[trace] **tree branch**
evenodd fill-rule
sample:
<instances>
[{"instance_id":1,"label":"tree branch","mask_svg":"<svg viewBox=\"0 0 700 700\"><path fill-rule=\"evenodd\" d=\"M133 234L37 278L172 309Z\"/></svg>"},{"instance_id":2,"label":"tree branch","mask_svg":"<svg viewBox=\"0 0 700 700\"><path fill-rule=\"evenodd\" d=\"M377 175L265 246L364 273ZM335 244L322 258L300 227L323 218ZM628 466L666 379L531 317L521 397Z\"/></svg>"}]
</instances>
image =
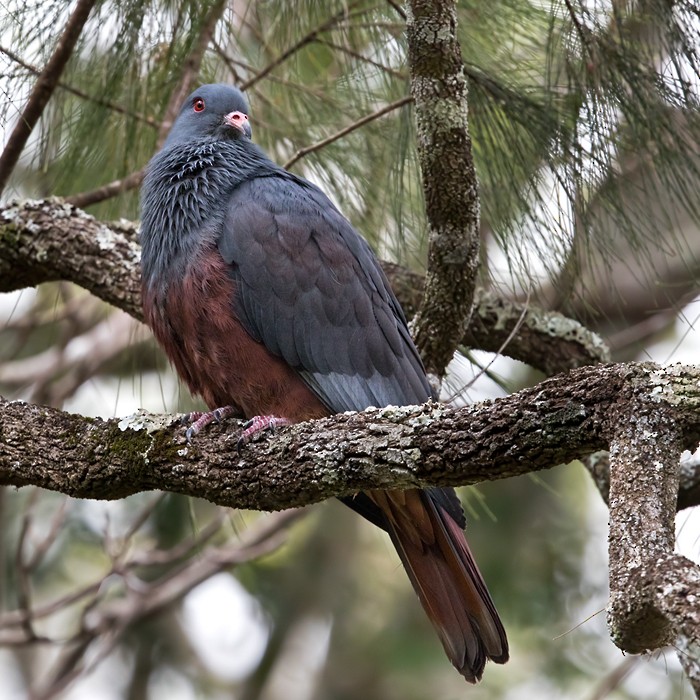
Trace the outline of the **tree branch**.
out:
<instances>
[{"instance_id":1,"label":"tree branch","mask_svg":"<svg viewBox=\"0 0 700 700\"><path fill-rule=\"evenodd\" d=\"M411 87L415 105L418 154L420 160L429 232L429 250L425 297L414 322L416 344L429 372L441 377L461 340L471 316L479 259L479 202L477 181L471 150L467 111L467 84L461 50L456 34L456 12L453 0L409 0L406 30Z\"/></svg>"},{"instance_id":2,"label":"tree branch","mask_svg":"<svg viewBox=\"0 0 700 700\"><path fill-rule=\"evenodd\" d=\"M680 461L679 488L676 507L677 512L700 504L700 458L696 454L684 457ZM608 451L594 454L585 460L585 465L591 474L599 491L605 502L609 504L610 472L609 456Z\"/></svg>"},{"instance_id":3,"label":"tree branch","mask_svg":"<svg viewBox=\"0 0 700 700\"><path fill-rule=\"evenodd\" d=\"M43 407L0 399L0 485L35 485L79 498L118 499L140 491L159 489L203 498L223 506L270 510L306 505L333 496L349 496L364 490L458 485L517 475L555 466L609 446L611 451L610 622L615 642L627 651L640 652L674 643L685 655L689 677L695 677L700 624L697 602L700 591L700 567L673 553L673 526L681 450L696 447L700 438L700 368L677 365L666 369L650 363L584 367L504 398L460 408L430 403L422 406L376 409L295 425L273 437L247 446L241 456L236 451L236 431L210 429L199 435L193 445L185 444L183 426L174 416L155 416L141 412L121 420L90 419Z\"/></svg>"},{"instance_id":4,"label":"tree branch","mask_svg":"<svg viewBox=\"0 0 700 700\"><path fill-rule=\"evenodd\" d=\"M158 137L156 151L161 149L185 99L192 89L195 80L199 74L202 61L207 48L213 36L217 24L227 5L227 0L219 0L211 8L200 29L199 35L195 44L185 62L177 87L173 92L163 115Z\"/></svg>"},{"instance_id":5,"label":"tree branch","mask_svg":"<svg viewBox=\"0 0 700 700\"><path fill-rule=\"evenodd\" d=\"M7 292L57 280L70 280L112 305L141 320L139 249L135 224L122 220L108 225L58 199L12 203L0 210L0 292ZM576 322L556 313L526 308L521 304L502 299L490 292L480 292L470 326L461 341L463 345L496 352L518 324L518 328L503 353L527 363L549 375L579 366L609 360L607 351L600 338ZM421 302L424 277L393 264L384 262L384 268L407 315L413 315Z\"/></svg>"},{"instance_id":6,"label":"tree branch","mask_svg":"<svg viewBox=\"0 0 700 700\"><path fill-rule=\"evenodd\" d=\"M381 108L370 114L366 115L335 133L315 143L297 150L295 154L282 166L286 169L291 168L295 163L309 154L321 149L361 127L387 114L408 104L413 100L411 96L405 96Z\"/></svg>"},{"instance_id":7,"label":"tree branch","mask_svg":"<svg viewBox=\"0 0 700 700\"><path fill-rule=\"evenodd\" d=\"M89 191L82 192L72 195L66 197L64 201L77 207L83 208L106 200L134 189L140 186L145 176L145 167L135 171L123 178L118 179Z\"/></svg>"},{"instance_id":8,"label":"tree branch","mask_svg":"<svg viewBox=\"0 0 700 700\"><path fill-rule=\"evenodd\" d=\"M686 445L682 426L675 421L675 412L660 411L654 393L640 392L620 410L610 448L610 532L609 536L610 588L608 619L614 641L624 652L639 653L673 644L700 650L700 568L685 558L674 554L676 508L678 497L681 453ZM689 610L688 601L697 602Z\"/></svg>"},{"instance_id":9,"label":"tree branch","mask_svg":"<svg viewBox=\"0 0 700 700\"><path fill-rule=\"evenodd\" d=\"M152 127L157 128L160 123L152 117L138 112L132 111L119 104L103 98L91 95L66 83L59 80L56 86L81 99L92 103L128 117L145 123ZM0 53L4 54L11 60L35 75L41 75L40 69L25 61L18 54L3 46L0 46Z\"/></svg>"},{"instance_id":10,"label":"tree branch","mask_svg":"<svg viewBox=\"0 0 700 700\"><path fill-rule=\"evenodd\" d=\"M259 445L248 446L241 457L235 450L237 429L208 430L188 446L177 417L139 413L121 420L88 419L49 408L0 400L0 485L34 485L83 498L117 499L140 491L158 489L197 496L225 506L268 510L297 506L366 489L459 485L523 474L568 462L605 447L628 418L626 408L639 394L655 402L657 412L674 421L684 447L694 447L700 438L700 368L678 366L664 369L650 363L582 368L501 399L460 408L436 404L412 407L376 409L295 425Z\"/></svg>"},{"instance_id":11,"label":"tree branch","mask_svg":"<svg viewBox=\"0 0 700 700\"><path fill-rule=\"evenodd\" d=\"M105 225L86 213L57 199L10 204L0 209L0 293L34 286L44 282L62 280L72 281L101 299L141 320L140 299L140 247L136 239L136 225L123 221Z\"/></svg>"}]
</instances>

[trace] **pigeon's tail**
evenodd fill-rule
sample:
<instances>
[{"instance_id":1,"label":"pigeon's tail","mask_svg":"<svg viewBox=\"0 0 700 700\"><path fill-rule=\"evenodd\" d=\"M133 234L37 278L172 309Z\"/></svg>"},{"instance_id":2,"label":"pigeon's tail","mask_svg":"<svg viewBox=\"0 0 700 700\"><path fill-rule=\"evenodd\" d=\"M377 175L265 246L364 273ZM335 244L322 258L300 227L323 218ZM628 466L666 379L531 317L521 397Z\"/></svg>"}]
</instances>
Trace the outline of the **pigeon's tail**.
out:
<instances>
[{"instance_id":1,"label":"pigeon's tail","mask_svg":"<svg viewBox=\"0 0 700 700\"><path fill-rule=\"evenodd\" d=\"M390 536L426 612L437 631L447 654L453 664L468 681L473 683L480 680L487 659L504 664L509 658L506 634L492 600L472 555L460 525L441 502L440 491L409 490L405 491L372 491L368 495L382 511L386 519Z\"/></svg>"}]
</instances>

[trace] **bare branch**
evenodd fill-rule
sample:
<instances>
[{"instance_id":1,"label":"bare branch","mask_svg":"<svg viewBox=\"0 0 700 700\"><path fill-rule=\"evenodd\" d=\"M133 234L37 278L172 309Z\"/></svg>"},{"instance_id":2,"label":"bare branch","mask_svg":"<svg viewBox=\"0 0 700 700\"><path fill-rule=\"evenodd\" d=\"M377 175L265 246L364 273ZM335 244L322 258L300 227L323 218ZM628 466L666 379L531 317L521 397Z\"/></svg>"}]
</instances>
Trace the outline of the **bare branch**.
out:
<instances>
[{"instance_id":1,"label":"bare branch","mask_svg":"<svg viewBox=\"0 0 700 700\"><path fill-rule=\"evenodd\" d=\"M157 151L161 148L174 121L186 97L191 91L199 72L204 55L213 35L217 23L227 5L227 0L219 0L216 4L211 7L210 11L202 25L196 42L186 61L177 87L173 92L164 113L157 143Z\"/></svg>"},{"instance_id":2,"label":"bare branch","mask_svg":"<svg viewBox=\"0 0 700 700\"><path fill-rule=\"evenodd\" d=\"M140 113L129 110L118 104L102 98L91 95L59 80L56 86L79 98L97 105L102 106L112 111L143 122L152 127L158 127L159 123L151 117ZM6 55L13 61L35 75L40 75L41 71L35 66L25 61L17 54L6 47L0 46L0 52Z\"/></svg>"},{"instance_id":3,"label":"bare branch","mask_svg":"<svg viewBox=\"0 0 700 700\"><path fill-rule=\"evenodd\" d=\"M65 197L65 201L77 207L83 208L106 200L134 189L140 186L145 175L145 169L142 168L123 178L111 182L89 191Z\"/></svg>"},{"instance_id":4,"label":"bare branch","mask_svg":"<svg viewBox=\"0 0 700 700\"><path fill-rule=\"evenodd\" d=\"M80 210L55 199L12 204L0 210L0 292L20 289L59 279L71 280L113 306L122 309L138 320L142 320L140 297L140 251L136 238L136 225L123 221L106 225ZM521 320L521 327L503 351L509 356L526 362L548 374L609 359L608 353L600 338L577 323L557 313L528 309L521 304L502 299L490 292L481 292L477 297L477 307L461 344L496 352ZM384 268L407 315L413 315L421 302L424 277L390 263L384 263Z\"/></svg>"},{"instance_id":5,"label":"bare branch","mask_svg":"<svg viewBox=\"0 0 700 700\"><path fill-rule=\"evenodd\" d=\"M267 515L245 532L240 541L220 547L212 547L186 562L182 567L147 582L139 579L137 585L126 585L124 595L112 600L95 600L93 605L86 608L82 617L81 631L64 648L36 690L32 694L33 698L47 699L55 696L83 673L92 669L110 653L126 631L141 619L158 613L178 602L195 587L215 574L272 552L284 543L288 527L305 514L302 509ZM98 647L89 654L85 653L93 646Z\"/></svg>"},{"instance_id":6,"label":"bare branch","mask_svg":"<svg viewBox=\"0 0 700 700\"><path fill-rule=\"evenodd\" d=\"M283 167L288 169L302 158L311 153L321 149L351 133L357 129L385 115L410 103L414 99L410 96L406 96L381 108L370 114L365 116L326 138L311 145L300 149L294 154L292 158L285 163Z\"/></svg>"},{"instance_id":7,"label":"bare branch","mask_svg":"<svg viewBox=\"0 0 700 700\"><path fill-rule=\"evenodd\" d=\"M30 398L33 402L59 406L88 379L99 373L102 368L125 350L134 347L136 343L145 341L150 338L148 330L124 312L116 311L84 331L77 330L66 343L56 345L36 354L0 365L0 383L8 387L17 386L32 387ZM103 305L94 300L103 309Z\"/></svg>"},{"instance_id":8,"label":"bare branch","mask_svg":"<svg viewBox=\"0 0 700 700\"><path fill-rule=\"evenodd\" d=\"M614 690L616 690L640 662L640 657L636 656L630 656L623 659L623 661L611 669L598 683L594 691L586 700L606 700Z\"/></svg>"},{"instance_id":9,"label":"bare branch","mask_svg":"<svg viewBox=\"0 0 700 700\"><path fill-rule=\"evenodd\" d=\"M59 40L55 50L35 84L19 119L12 132L0 157L0 193L2 193L31 133L39 120L48 102L73 51L96 0L79 0Z\"/></svg>"},{"instance_id":10,"label":"bare branch","mask_svg":"<svg viewBox=\"0 0 700 700\"><path fill-rule=\"evenodd\" d=\"M18 607L22 614L22 628L27 640L35 640L37 637L32 624L32 606L30 579L30 568L26 561L24 550L32 522L32 512L39 494L36 488L26 504L15 552L15 567L17 575L17 593Z\"/></svg>"}]
</instances>

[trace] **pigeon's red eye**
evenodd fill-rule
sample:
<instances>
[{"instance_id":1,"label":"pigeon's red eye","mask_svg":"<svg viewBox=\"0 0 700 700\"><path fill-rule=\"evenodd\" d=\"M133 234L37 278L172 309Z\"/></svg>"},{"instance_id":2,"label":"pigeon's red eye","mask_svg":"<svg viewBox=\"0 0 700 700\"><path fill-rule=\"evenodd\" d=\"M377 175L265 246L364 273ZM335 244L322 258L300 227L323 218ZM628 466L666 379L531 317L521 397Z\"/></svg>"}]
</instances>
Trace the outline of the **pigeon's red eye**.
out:
<instances>
[{"instance_id":1,"label":"pigeon's red eye","mask_svg":"<svg viewBox=\"0 0 700 700\"><path fill-rule=\"evenodd\" d=\"M205 107L205 103L203 99L199 98L198 98L194 100L193 104L193 108L195 112L200 112L204 111Z\"/></svg>"}]
</instances>

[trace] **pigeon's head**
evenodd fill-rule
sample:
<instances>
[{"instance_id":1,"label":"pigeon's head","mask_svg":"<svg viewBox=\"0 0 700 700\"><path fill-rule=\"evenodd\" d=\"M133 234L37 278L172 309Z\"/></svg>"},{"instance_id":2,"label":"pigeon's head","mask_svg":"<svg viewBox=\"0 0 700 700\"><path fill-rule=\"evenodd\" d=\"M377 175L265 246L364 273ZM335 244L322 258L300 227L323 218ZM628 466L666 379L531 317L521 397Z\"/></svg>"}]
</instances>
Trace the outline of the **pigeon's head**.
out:
<instances>
[{"instance_id":1,"label":"pigeon's head","mask_svg":"<svg viewBox=\"0 0 700 700\"><path fill-rule=\"evenodd\" d=\"M248 119L249 106L241 91L227 84L210 84L202 86L190 94L184 103L165 142L164 149L176 144L183 144L207 137L227 139L251 138L251 129Z\"/></svg>"}]
</instances>

